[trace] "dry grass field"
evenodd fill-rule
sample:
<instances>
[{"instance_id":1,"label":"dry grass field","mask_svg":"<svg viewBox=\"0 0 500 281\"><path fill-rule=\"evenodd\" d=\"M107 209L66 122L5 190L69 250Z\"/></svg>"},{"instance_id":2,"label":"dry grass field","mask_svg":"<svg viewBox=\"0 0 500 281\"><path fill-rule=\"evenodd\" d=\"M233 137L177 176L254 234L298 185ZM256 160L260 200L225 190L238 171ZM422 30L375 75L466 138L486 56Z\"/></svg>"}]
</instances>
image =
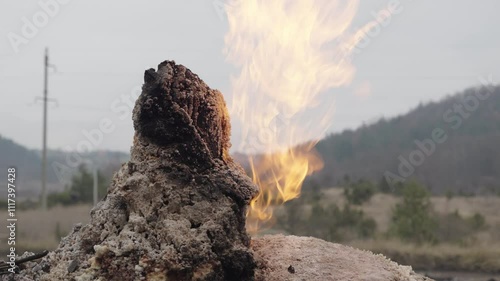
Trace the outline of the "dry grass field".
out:
<instances>
[{"instance_id":1,"label":"dry grass field","mask_svg":"<svg viewBox=\"0 0 500 281\"><path fill-rule=\"evenodd\" d=\"M16 210L16 215L18 220L16 226L16 248L19 254L25 250L38 251L42 249L46 249L51 250L56 248L59 242L59 235L65 236L72 228L77 223L87 223L90 217L89 213L92 206L88 205L76 205L78 206L66 207L58 206L50 209L46 212L42 212L38 210ZM7 245L5 239L7 234L5 226L0 231L1 245ZM0 220L6 222L7 216L7 212L3 209L0 213Z\"/></svg>"},{"instance_id":2,"label":"dry grass field","mask_svg":"<svg viewBox=\"0 0 500 281\"><path fill-rule=\"evenodd\" d=\"M466 271L495 272L500 274L500 197L491 196L487 197L455 197L448 199L443 196L433 196L431 201L435 214L444 215L457 211L462 217L469 217L477 213L484 216L487 228L476 234L474 242L467 245L457 245L444 242L436 245L417 245L407 244L397 240L389 240L382 236L369 240L348 242L355 247L370 250L377 253L381 253L403 264L409 264L420 269L440 269ZM391 195L378 193L374 195L371 200L360 207L367 216L371 217L377 222L378 232L382 233L388 230L391 218L391 212L400 199ZM343 190L339 188L324 190L321 202L323 204L335 203L339 205L346 204Z\"/></svg>"},{"instance_id":3,"label":"dry grass field","mask_svg":"<svg viewBox=\"0 0 500 281\"><path fill-rule=\"evenodd\" d=\"M491 196L487 197L454 197L449 200L445 197L432 196L431 202L436 213L441 214L445 214L457 211L461 215L467 217L478 213L484 216L488 225L494 228L496 226L500 227L500 197ZM391 212L395 205L399 202L399 198L392 195L377 193L371 198L369 202L363 204L361 208L367 216L374 218L380 231L384 231L388 228L391 217L390 216ZM343 195L343 189L339 188L331 188L322 191L322 195L321 203L325 204L334 203L338 205L342 205L346 203L345 197ZM500 234L498 238L500 241Z\"/></svg>"}]
</instances>

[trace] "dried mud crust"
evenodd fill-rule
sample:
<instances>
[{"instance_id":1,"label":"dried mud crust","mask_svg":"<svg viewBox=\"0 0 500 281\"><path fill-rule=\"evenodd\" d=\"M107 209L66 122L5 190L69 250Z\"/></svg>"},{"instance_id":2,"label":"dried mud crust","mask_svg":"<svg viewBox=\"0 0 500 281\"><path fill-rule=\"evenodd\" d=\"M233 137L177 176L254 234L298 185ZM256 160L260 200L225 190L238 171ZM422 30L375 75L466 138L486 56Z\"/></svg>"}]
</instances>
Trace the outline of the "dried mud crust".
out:
<instances>
[{"instance_id":1,"label":"dried mud crust","mask_svg":"<svg viewBox=\"0 0 500 281\"><path fill-rule=\"evenodd\" d=\"M209 88L200 78L185 67L166 60L158 66L158 70L150 69L145 72L143 89L133 111L133 119L135 134L130 160L115 174L106 196L91 212L90 224L76 226L70 234L62 240L58 248L37 264L33 263L14 278L21 280L99 280L253 280L256 264L252 253L249 248L250 239L245 230L245 208L257 192L257 188L228 154L230 125L225 103L220 92Z\"/></svg>"}]
</instances>

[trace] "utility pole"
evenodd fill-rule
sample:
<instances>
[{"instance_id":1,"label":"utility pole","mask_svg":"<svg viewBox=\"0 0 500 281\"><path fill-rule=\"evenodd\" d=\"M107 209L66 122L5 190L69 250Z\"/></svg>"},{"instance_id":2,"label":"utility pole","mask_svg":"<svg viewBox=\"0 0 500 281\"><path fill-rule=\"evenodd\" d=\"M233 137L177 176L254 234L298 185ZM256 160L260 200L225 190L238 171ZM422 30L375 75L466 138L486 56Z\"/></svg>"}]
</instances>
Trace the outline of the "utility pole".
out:
<instances>
[{"instance_id":1,"label":"utility pole","mask_svg":"<svg viewBox=\"0 0 500 281\"><path fill-rule=\"evenodd\" d=\"M49 58L48 49L46 46L45 50L44 67L44 81L43 104L43 134L42 157L42 181L41 200L42 210L45 211L47 210L47 204L46 183L47 177L46 173L47 159L47 116L48 91L48 76Z\"/></svg>"}]
</instances>

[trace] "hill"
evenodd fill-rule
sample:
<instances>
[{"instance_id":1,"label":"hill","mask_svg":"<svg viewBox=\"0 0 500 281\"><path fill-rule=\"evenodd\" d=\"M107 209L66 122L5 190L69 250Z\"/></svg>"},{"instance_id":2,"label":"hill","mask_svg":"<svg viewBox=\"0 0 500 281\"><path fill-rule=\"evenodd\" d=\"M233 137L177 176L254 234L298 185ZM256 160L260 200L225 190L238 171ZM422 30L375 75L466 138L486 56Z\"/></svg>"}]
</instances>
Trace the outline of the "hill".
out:
<instances>
[{"instance_id":1,"label":"hill","mask_svg":"<svg viewBox=\"0 0 500 281\"><path fill-rule=\"evenodd\" d=\"M49 192L62 189L67 182L77 170L72 164L79 159L96 163L99 169L108 180L120 166L124 162L128 160L129 156L127 153L111 151L96 151L88 153L79 154L75 152L67 152L59 150L48 150L47 155L47 179ZM5 171L9 167L16 167L18 184L22 187L19 191L22 197L36 197L41 185L40 181L41 175L41 151L37 150L31 150L5 137L0 136L0 170ZM0 192L2 194L6 192L6 188L2 188Z\"/></svg>"},{"instance_id":2,"label":"hill","mask_svg":"<svg viewBox=\"0 0 500 281\"><path fill-rule=\"evenodd\" d=\"M393 181L415 178L427 185L435 194L450 191L458 193L500 193L500 86L492 87L471 88L437 102L421 104L406 114L389 119L382 119L371 125L330 135L317 144L317 149L325 163L324 169L309 178L322 186L333 186L341 182L346 175L353 179L363 178L378 182L383 178Z\"/></svg>"},{"instance_id":3,"label":"hill","mask_svg":"<svg viewBox=\"0 0 500 281\"><path fill-rule=\"evenodd\" d=\"M419 105L406 114L388 119L382 119L373 124L331 135L320 141L316 147L325 164L323 169L307 180L324 187L338 185L346 175L353 179L366 179L379 182L383 177L392 180L403 180L414 178L425 184L435 193L444 193L450 191L457 193L500 193L500 86L486 88L471 88L442 100ZM0 135L0 169L5 170L9 165L20 167L23 180L38 182L40 177L40 151L30 150ZM98 151L81 155L84 158L96 162L107 178L130 156L124 152ZM48 153L48 182L61 185L53 166L55 162L66 165L72 153L51 149ZM248 164L244 155L236 153L233 157L244 166Z\"/></svg>"},{"instance_id":4,"label":"hill","mask_svg":"<svg viewBox=\"0 0 500 281\"><path fill-rule=\"evenodd\" d=\"M39 179L41 174L40 170L40 158L38 154L33 150L29 150L11 140L4 137L0 135L0 171L6 172L9 167L23 168L18 172L18 176L23 178L27 180L31 180L36 178Z\"/></svg>"}]
</instances>

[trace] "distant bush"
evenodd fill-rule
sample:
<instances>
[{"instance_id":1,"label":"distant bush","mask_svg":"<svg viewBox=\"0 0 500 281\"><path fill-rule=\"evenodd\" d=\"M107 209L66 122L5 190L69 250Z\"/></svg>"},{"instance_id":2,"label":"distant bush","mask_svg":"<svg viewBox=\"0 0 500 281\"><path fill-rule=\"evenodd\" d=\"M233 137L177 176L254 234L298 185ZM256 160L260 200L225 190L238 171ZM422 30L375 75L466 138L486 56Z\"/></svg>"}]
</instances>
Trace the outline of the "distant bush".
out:
<instances>
[{"instance_id":1,"label":"distant bush","mask_svg":"<svg viewBox=\"0 0 500 281\"><path fill-rule=\"evenodd\" d=\"M79 172L73 176L70 185L66 187L65 191L60 192L50 193L47 197L47 203L49 207L52 207L59 204L66 206L79 203L92 203L93 199L93 186L94 178L92 173L88 171L85 165L81 165L79 168ZM98 199L102 198L107 192L107 187L108 183L102 174L99 172L97 173L98 183Z\"/></svg>"},{"instance_id":2,"label":"distant bush","mask_svg":"<svg viewBox=\"0 0 500 281\"><path fill-rule=\"evenodd\" d=\"M386 177L384 176L383 175L378 184L378 189L380 192L388 194L389 193L393 193L394 191L394 190L391 186L387 181Z\"/></svg>"},{"instance_id":3,"label":"distant bush","mask_svg":"<svg viewBox=\"0 0 500 281\"><path fill-rule=\"evenodd\" d=\"M436 238L435 231L437 226L437 222L433 217L428 191L421 185L414 181L411 181L404 184L402 192L403 198L403 202L396 205L393 211L389 234L396 236L403 240L419 243L429 242L432 243L436 242Z\"/></svg>"},{"instance_id":4,"label":"distant bush","mask_svg":"<svg viewBox=\"0 0 500 281\"><path fill-rule=\"evenodd\" d=\"M461 197L474 197L476 194L470 191L465 191L461 189L458 191L458 195Z\"/></svg>"},{"instance_id":5,"label":"distant bush","mask_svg":"<svg viewBox=\"0 0 500 281\"><path fill-rule=\"evenodd\" d=\"M60 204L61 205L66 206L78 203L78 200L76 194L72 194L70 190L64 190L66 191L49 193L47 197L47 203L48 207L52 207Z\"/></svg>"},{"instance_id":6,"label":"distant bush","mask_svg":"<svg viewBox=\"0 0 500 281\"><path fill-rule=\"evenodd\" d=\"M294 234L309 235L329 241L342 241L368 238L373 237L376 231L376 223L372 218L368 218L365 216L363 211L355 209L348 205L341 208L334 204L329 205L326 207L321 206L318 202L312 206L311 213L309 217L301 222L302 229L302 233L292 233Z\"/></svg>"},{"instance_id":7,"label":"distant bush","mask_svg":"<svg viewBox=\"0 0 500 281\"><path fill-rule=\"evenodd\" d=\"M347 200L351 204L356 205L360 205L370 200L372 196L376 193L376 188L374 184L369 181L359 180L358 182L349 184L348 186L344 188L344 194Z\"/></svg>"},{"instance_id":8,"label":"distant bush","mask_svg":"<svg viewBox=\"0 0 500 281\"><path fill-rule=\"evenodd\" d=\"M339 231L346 230L350 230L351 233L346 233L350 236L344 235L340 235L339 239L343 240L357 238L370 238L374 236L376 229L376 223L374 219L365 217L364 212L353 208L349 205L345 205L343 209L336 208L333 216L336 221L336 227Z\"/></svg>"},{"instance_id":9,"label":"distant bush","mask_svg":"<svg viewBox=\"0 0 500 281\"><path fill-rule=\"evenodd\" d=\"M39 206L38 202L34 201L30 200L32 199L26 199L28 200L24 200L18 201L16 199L16 204L15 209L18 210L25 210L34 209L38 207ZM0 209L5 210L9 209L8 208L8 201L6 200L0 200Z\"/></svg>"},{"instance_id":10,"label":"distant bush","mask_svg":"<svg viewBox=\"0 0 500 281\"><path fill-rule=\"evenodd\" d=\"M335 226L335 222L333 218L333 214L338 206L334 205L330 205L326 207L321 206L318 202L312 205L311 213L308 218L301 222L302 226L302 233L293 233L298 234L316 237L329 241L339 240Z\"/></svg>"},{"instance_id":11,"label":"distant bush","mask_svg":"<svg viewBox=\"0 0 500 281\"><path fill-rule=\"evenodd\" d=\"M445 193L445 196L447 199L448 200L454 199L452 198L455 197L455 192L454 194L453 190L449 189L447 189Z\"/></svg>"},{"instance_id":12,"label":"distant bush","mask_svg":"<svg viewBox=\"0 0 500 281\"><path fill-rule=\"evenodd\" d=\"M308 202L312 203L317 202L320 200L322 195L320 186L316 180L312 180L308 179L304 181L300 198L292 200L291 202L296 202L302 204L304 204Z\"/></svg>"},{"instance_id":13,"label":"distant bush","mask_svg":"<svg viewBox=\"0 0 500 281\"><path fill-rule=\"evenodd\" d=\"M468 222L471 227L474 231L478 231L483 229L487 227L485 217L482 215L478 213L475 213L473 216L468 219Z\"/></svg>"},{"instance_id":14,"label":"distant bush","mask_svg":"<svg viewBox=\"0 0 500 281\"><path fill-rule=\"evenodd\" d=\"M304 214L303 208L304 202L303 204L304 199L302 197L297 199L296 199L286 203L285 208L286 212L284 216L283 216L278 219L278 225L285 230L290 233L295 234L300 234L300 233L304 226L303 221L303 212Z\"/></svg>"},{"instance_id":15,"label":"distant bush","mask_svg":"<svg viewBox=\"0 0 500 281\"><path fill-rule=\"evenodd\" d=\"M436 236L439 241L464 245L474 242L474 234L479 231L484 229L486 225L485 219L483 215L477 213L470 217L466 218L462 217L456 210L455 212L442 216L437 217L438 222L438 226L436 230Z\"/></svg>"}]
</instances>

